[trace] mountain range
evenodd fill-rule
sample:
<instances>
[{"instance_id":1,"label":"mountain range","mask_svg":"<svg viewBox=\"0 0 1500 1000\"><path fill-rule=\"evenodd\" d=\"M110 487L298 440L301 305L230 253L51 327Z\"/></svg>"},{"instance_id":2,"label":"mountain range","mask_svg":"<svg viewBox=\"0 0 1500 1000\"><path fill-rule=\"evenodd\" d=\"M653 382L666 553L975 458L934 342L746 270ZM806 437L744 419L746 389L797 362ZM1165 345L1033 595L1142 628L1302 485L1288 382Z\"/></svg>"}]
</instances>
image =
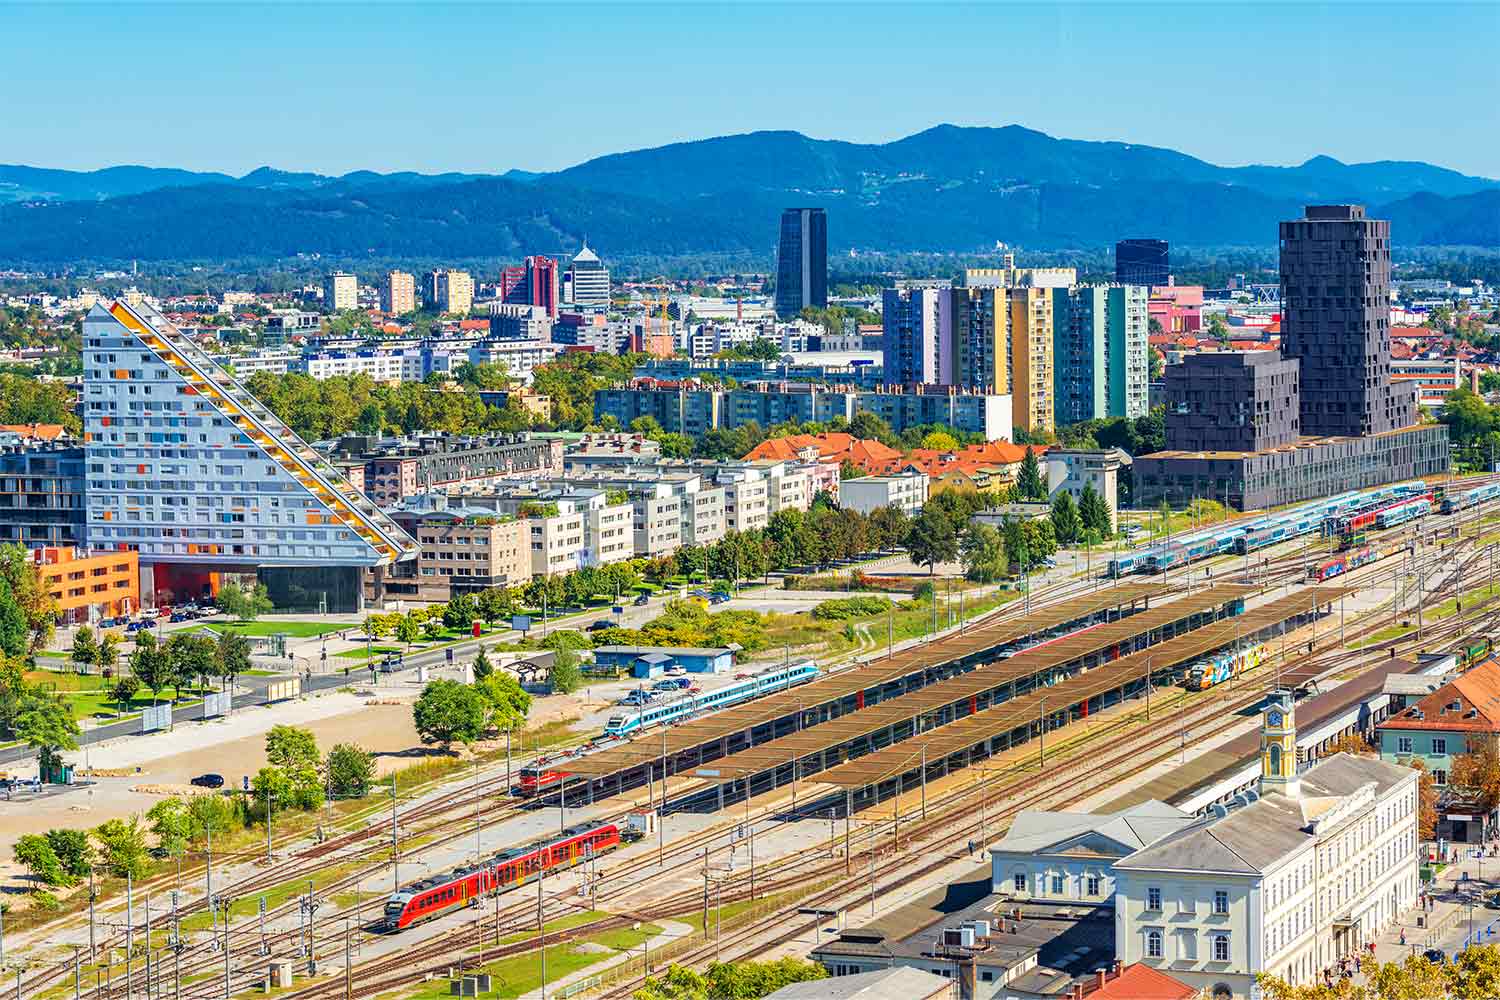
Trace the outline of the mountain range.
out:
<instances>
[{"instance_id":1,"label":"mountain range","mask_svg":"<svg viewBox=\"0 0 1500 1000\"><path fill-rule=\"evenodd\" d=\"M1403 246L1458 245L1500 247L1500 182L1410 160L1349 164L1321 155L1296 166L1221 167L1173 150L1137 144L1060 139L1018 126L988 128L941 125L886 144L857 144L776 131L727 136L609 155L552 173L440 174L356 172L334 176L261 168L243 176L125 165L87 172L0 165L0 262L55 262L72 260L272 258L314 252L336 257L505 257L578 245L585 236L607 256L771 251L782 207L821 204L828 212L833 249L975 251L1003 242L1033 249L1101 248L1124 236L1155 236L1188 246L1272 246L1279 220L1299 216L1304 204L1355 201L1393 223L1392 241Z\"/></svg>"}]
</instances>

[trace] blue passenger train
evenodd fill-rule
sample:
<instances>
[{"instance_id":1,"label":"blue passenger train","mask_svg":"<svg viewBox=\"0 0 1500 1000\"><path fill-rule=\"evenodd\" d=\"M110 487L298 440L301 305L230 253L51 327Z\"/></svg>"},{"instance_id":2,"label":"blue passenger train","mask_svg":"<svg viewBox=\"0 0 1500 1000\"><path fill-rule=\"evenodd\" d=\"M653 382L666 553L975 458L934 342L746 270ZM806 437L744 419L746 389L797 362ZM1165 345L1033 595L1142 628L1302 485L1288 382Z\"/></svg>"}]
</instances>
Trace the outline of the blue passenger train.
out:
<instances>
[{"instance_id":1,"label":"blue passenger train","mask_svg":"<svg viewBox=\"0 0 1500 1000\"><path fill-rule=\"evenodd\" d=\"M811 661L796 665L774 669L702 694L683 697L656 704L647 704L632 712L610 715L603 734L609 737L627 736L652 726L673 723L810 681L821 673Z\"/></svg>"}]
</instances>

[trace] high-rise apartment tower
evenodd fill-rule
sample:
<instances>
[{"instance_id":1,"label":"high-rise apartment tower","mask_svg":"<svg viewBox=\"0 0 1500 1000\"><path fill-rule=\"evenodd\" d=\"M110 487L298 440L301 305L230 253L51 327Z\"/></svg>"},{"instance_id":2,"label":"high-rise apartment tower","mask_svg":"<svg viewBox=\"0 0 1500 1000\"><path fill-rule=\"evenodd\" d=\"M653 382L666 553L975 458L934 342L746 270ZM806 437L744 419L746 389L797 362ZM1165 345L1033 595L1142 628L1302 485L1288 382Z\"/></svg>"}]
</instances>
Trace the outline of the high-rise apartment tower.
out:
<instances>
[{"instance_id":1,"label":"high-rise apartment tower","mask_svg":"<svg viewBox=\"0 0 1500 1000\"><path fill-rule=\"evenodd\" d=\"M1280 223L1281 351L1287 357L1300 361L1301 433L1312 436L1368 436L1416 424L1415 386L1393 386L1391 379L1389 313L1390 265L1390 222L1367 218L1363 205L1307 206L1303 218Z\"/></svg>"}]
</instances>

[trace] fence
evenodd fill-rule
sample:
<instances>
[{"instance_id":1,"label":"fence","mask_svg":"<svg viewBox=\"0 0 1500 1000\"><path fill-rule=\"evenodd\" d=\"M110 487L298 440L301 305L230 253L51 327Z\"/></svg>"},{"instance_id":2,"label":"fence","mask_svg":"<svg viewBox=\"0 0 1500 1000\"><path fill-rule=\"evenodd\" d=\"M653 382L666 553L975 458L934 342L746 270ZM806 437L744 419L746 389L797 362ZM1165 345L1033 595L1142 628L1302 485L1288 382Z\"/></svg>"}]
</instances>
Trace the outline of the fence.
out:
<instances>
[{"instance_id":1,"label":"fence","mask_svg":"<svg viewBox=\"0 0 1500 1000\"><path fill-rule=\"evenodd\" d=\"M231 695L225 692L207 694L203 698L203 705L202 718L206 719L226 715L229 709Z\"/></svg>"},{"instance_id":2,"label":"fence","mask_svg":"<svg viewBox=\"0 0 1500 1000\"><path fill-rule=\"evenodd\" d=\"M170 703L161 705L144 708L141 713L141 733L147 733L169 728L172 723L172 707Z\"/></svg>"}]
</instances>

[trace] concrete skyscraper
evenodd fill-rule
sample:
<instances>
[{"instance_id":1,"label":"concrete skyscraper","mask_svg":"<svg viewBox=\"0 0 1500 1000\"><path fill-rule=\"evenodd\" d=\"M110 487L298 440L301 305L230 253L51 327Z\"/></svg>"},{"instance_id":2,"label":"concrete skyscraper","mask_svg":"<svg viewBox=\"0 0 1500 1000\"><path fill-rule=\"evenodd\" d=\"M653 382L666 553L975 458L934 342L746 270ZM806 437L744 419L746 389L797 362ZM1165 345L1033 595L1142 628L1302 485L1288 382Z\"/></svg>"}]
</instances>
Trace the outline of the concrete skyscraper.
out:
<instances>
[{"instance_id":1,"label":"concrete skyscraper","mask_svg":"<svg viewBox=\"0 0 1500 1000\"><path fill-rule=\"evenodd\" d=\"M943 303L951 290L937 287L885 288L882 307L884 378L888 384L899 385L952 383L952 377L943 377L952 370L951 354L944 361L947 346L941 334Z\"/></svg>"},{"instance_id":2,"label":"concrete skyscraper","mask_svg":"<svg viewBox=\"0 0 1500 1000\"><path fill-rule=\"evenodd\" d=\"M557 318L560 296L560 281L557 261L544 255L527 256L521 265L504 268L501 273L501 290L503 302L507 304L531 305L542 307L550 318Z\"/></svg>"},{"instance_id":3,"label":"concrete skyscraper","mask_svg":"<svg viewBox=\"0 0 1500 1000\"><path fill-rule=\"evenodd\" d=\"M335 272L325 276L323 288L323 306L327 312L336 312L356 309L358 305L358 281L355 275L343 272Z\"/></svg>"},{"instance_id":4,"label":"concrete skyscraper","mask_svg":"<svg viewBox=\"0 0 1500 1000\"><path fill-rule=\"evenodd\" d=\"M394 270L387 273L381 288L381 310L389 315L398 316L414 311L416 307L415 298L415 280L413 275L403 271Z\"/></svg>"},{"instance_id":5,"label":"concrete skyscraper","mask_svg":"<svg viewBox=\"0 0 1500 1000\"><path fill-rule=\"evenodd\" d=\"M804 307L827 308L827 217L823 208L791 208L783 211L780 223L775 301L776 314L784 318L796 317Z\"/></svg>"},{"instance_id":6,"label":"concrete skyscraper","mask_svg":"<svg viewBox=\"0 0 1500 1000\"><path fill-rule=\"evenodd\" d=\"M435 285L435 302L441 312L456 315L467 314L473 305L474 285L472 277L468 272L459 270L444 270L436 272Z\"/></svg>"},{"instance_id":7,"label":"concrete skyscraper","mask_svg":"<svg viewBox=\"0 0 1500 1000\"><path fill-rule=\"evenodd\" d=\"M1148 289L1141 285L1085 286L1053 290L1054 332L1054 410L1058 425L1105 417L1142 417L1148 413Z\"/></svg>"},{"instance_id":8,"label":"concrete skyscraper","mask_svg":"<svg viewBox=\"0 0 1500 1000\"><path fill-rule=\"evenodd\" d=\"M149 305L131 306L122 300L94 306L83 322L83 343L87 514L84 531L90 548L137 551L141 567L143 599L149 603L196 599L213 594L226 579L250 577L265 582L278 608L349 612L362 607L362 572L416 555L416 542L219 365ZM381 571L374 582L379 597Z\"/></svg>"},{"instance_id":9,"label":"concrete skyscraper","mask_svg":"<svg viewBox=\"0 0 1500 1000\"><path fill-rule=\"evenodd\" d=\"M608 269L593 250L585 244L569 265L571 304L582 307L608 307L610 300L610 278Z\"/></svg>"},{"instance_id":10,"label":"concrete skyscraper","mask_svg":"<svg viewBox=\"0 0 1500 1000\"><path fill-rule=\"evenodd\" d=\"M1363 205L1308 206L1302 219L1280 223L1281 349L1285 356L1300 361L1301 431L1307 435L1361 437L1411 426L1417 422L1414 386L1392 386L1390 356L1390 222L1367 218Z\"/></svg>"},{"instance_id":11,"label":"concrete skyscraper","mask_svg":"<svg viewBox=\"0 0 1500 1000\"><path fill-rule=\"evenodd\" d=\"M1116 260L1115 279L1118 284L1142 285L1149 287L1167 285L1170 275L1169 245L1167 241L1155 239L1125 239L1117 242L1115 248Z\"/></svg>"}]
</instances>

